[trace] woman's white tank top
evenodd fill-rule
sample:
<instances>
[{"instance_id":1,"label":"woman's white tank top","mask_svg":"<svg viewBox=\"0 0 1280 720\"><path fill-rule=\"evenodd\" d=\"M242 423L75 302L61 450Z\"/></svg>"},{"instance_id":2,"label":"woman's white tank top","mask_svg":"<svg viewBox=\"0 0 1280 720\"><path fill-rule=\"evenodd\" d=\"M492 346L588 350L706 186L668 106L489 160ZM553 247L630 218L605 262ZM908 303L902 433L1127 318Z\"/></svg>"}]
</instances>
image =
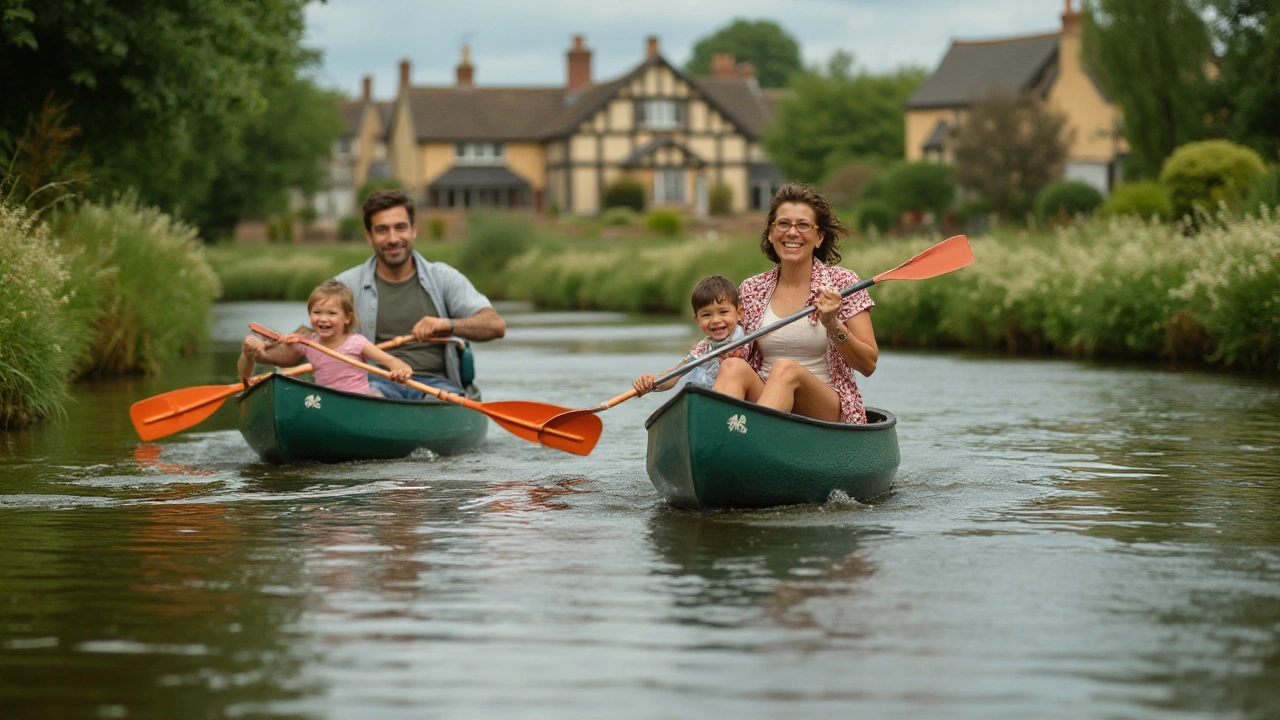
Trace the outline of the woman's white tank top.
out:
<instances>
[{"instance_id":1,"label":"woman's white tank top","mask_svg":"<svg viewBox=\"0 0 1280 720\"><path fill-rule=\"evenodd\" d=\"M757 340L763 362L760 374L766 381L774 361L784 358L790 359L800 364L825 383L831 384L828 360L828 337L824 327L820 324L811 325L806 318L801 318ZM762 319L761 328L780 319L769 304Z\"/></svg>"}]
</instances>

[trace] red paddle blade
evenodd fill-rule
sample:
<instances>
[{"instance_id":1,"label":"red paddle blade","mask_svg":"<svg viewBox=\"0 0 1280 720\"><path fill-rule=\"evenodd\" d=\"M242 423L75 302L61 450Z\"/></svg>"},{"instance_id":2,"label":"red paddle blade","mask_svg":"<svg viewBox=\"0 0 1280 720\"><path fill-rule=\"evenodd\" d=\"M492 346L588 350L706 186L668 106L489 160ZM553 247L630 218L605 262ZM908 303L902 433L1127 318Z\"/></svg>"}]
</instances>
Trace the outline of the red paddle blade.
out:
<instances>
[{"instance_id":1,"label":"red paddle blade","mask_svg":"<svg viewBox=\"0 0 1280 720\"><path fill-rule=\"evenodd\" d=\"M575 421L547 430L544 426L553 418L570 413L567 408L535 401L501 401L477 403L478 409L511 433L525 440L573 454L584 456L590 454L602 434L603 423L592 414L584 421Z\"/></svg>"},{"instance_id":2,"label":"red paddle blade","mask_svg":"<svg viewBox=\"0 0 1280 720\"><path fill-rule=\"evenodd\" d=\"M172 391L136 402L130 407L130 417L141 440L150 441L190 428L212 415L222 404L225 399L243 388L240 384L189 387Z\"/></svg>"},{"instance_id":3,"label":"red paddle blade","mask_svg":"<svg viewBox=\"0 0 1280 720\"><path fill-rule=\"evenodd\" d=\"M957 235L933 246L893 269L873 277L876 282L887 280L916 280L932 278L964 267L973 263L974 257L965 235Z\"/></svg>"},{"instance_id":4,"label":"red paddle blade","mask_svg":"<svg viewBox=\"0 0 1280 720\"><path fill-rule=\"evenodd\" d=\"M546 420L538 434L538 439L542 444L582 455L588 455L594 447L602 431L603 423L593 410L575 410L560 413ZM560 433L590 437L590 442L579 443L572 449L557 444L567 444L566 438L560 437Z\"/></svg>"}]
</instances>

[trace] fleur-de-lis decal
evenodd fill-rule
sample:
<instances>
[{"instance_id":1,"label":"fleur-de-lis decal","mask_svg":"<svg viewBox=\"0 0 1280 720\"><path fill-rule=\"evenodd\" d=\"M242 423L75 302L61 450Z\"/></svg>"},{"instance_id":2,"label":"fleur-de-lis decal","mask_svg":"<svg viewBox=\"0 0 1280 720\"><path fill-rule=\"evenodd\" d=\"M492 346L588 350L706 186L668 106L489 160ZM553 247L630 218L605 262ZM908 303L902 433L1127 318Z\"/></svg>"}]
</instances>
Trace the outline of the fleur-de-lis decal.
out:
<instances>
[{"instance_id":1,"label":"fleur-de-lis decal","mask_svg":"<svg viewBox=\"0 0 1280 720\"><path fill-rule=\"evenodd\" d=\"M745 434L747 433L746 421L747 419L744 415L738 414L730 417L727 424L729 432L735 432Z\"/></svg>"},{"instance_id":2,"label":"fleur-de-lis decal","mask_svg":"<svg viewBox=\"0 0 1280 720\"><path fill-rule=\"evenodd\" d=\"M317 395L308 395L305 399L304 403L307 408L318 409L321 407L321 398Z\"/></svg>"}]
</instances>

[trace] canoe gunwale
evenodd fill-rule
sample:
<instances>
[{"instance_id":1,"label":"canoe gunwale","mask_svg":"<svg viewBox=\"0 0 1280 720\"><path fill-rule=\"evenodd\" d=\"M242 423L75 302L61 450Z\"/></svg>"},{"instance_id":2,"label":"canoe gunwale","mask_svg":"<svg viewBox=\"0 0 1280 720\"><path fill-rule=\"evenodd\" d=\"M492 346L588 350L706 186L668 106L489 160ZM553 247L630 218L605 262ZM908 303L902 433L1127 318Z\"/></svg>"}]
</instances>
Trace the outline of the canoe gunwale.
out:
<instances>
[{"instance_id":1,"label":"canoe gunwale","mask_svg":"<svg viewBox=\"0 0 1280 720\"><path fill-rule=\"evenodd\" d=\"M764 407L752 402L730 397L699 386L686 384L665 403L653 412L645 421L646 430L671 407L681 400L684 393L703 395L725 404L736 406L752 413L769 416L788 421L831 430L855 432L873 432L885 430L896 426L897 420L896 416L886 410L870 407L865 408L869 422L865 424L853 424L820 420ZM883 418L873 422L869 421L874 415Z\"/></svg>"}]
</instances>

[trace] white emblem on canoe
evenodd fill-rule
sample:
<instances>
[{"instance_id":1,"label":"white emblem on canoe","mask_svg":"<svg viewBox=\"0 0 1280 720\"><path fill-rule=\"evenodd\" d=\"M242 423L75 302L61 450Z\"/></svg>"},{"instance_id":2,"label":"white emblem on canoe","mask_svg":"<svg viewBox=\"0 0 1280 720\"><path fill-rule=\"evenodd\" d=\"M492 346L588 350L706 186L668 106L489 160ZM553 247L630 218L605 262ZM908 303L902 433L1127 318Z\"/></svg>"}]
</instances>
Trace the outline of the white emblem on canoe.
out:
<instances>
[{"instance_id":1,"label":"white emblem on canoe","mask_svg":"<svg viewBox=\"0 0 1280 720\"><path fill-rule=\"evenodd\" d=\"M729 431L745 434L747 433L746 420L748 419L743 415L740 414L731 416L728 420L727 426Z\"/></svg>"},{"instance_id":2,"label":"white emblem on canoe","mask_svg":"<svg viewBox=\"0 0 1280 720\"><path fill-rule=\"evenodd\" d=\"M304 403L307 408L319 409L321 406L321 398L317 395L308 395L305 399Z\"/></svg>"}]
</instances>

